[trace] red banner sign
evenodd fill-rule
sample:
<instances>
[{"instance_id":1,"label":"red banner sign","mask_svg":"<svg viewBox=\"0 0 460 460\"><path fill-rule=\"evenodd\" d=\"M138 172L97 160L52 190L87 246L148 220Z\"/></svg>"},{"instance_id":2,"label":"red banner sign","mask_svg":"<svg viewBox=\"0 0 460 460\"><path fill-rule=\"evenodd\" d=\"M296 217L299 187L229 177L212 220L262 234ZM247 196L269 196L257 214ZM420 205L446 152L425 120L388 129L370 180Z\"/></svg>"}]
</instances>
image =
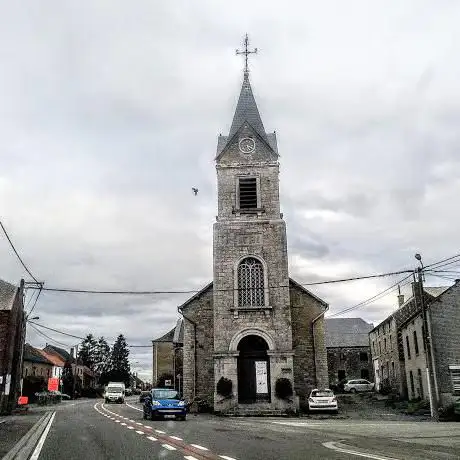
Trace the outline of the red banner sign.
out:
<instances>
[{"instance_id":1,"label":"red banner sign","mask_svg":"<svg viewBox=\"0 0 460 460\"><path fill-rule=\"evenodd\" d=\"M27 405L28 403L28 397L26 396L20 396L18 399L18 405Z\"/></svg>"},{"instance_id":2,"label":"red banner sign","mask_svg":"<svg viewBox=\"0 0 460 460\"><path fill-rule=\"evenodd\" d=\"M48 391L58 391L59 389L59 378L49 378L48 381Z\"/></svg>"}]
</instances>

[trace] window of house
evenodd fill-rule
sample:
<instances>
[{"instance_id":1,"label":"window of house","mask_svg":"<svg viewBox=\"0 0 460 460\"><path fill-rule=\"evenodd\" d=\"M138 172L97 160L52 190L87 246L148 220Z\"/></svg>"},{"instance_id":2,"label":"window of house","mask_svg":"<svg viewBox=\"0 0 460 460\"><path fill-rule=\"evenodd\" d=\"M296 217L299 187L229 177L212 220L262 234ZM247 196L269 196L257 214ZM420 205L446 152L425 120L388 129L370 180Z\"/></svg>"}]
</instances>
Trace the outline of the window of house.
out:
<instances>
[{"instance_id":1,"label":"window of house","mask_svg":"<svg viewBox=\"0 0 460 460\"><path fill-rule=\"evenodd\" d=\"M387 351L387 340L388 339L384 338L384 350Z\"/></svg>"},{"instance_id":2,"label":"window of house","mask_svg":"<svg viewBox=\"0 0 460 460\"><path fill-rule=\"evenodd\" d=\"M364 379L368 380L369 378L369 372L367 368L365 369L361 369L361 378Z\"/></svg>"},{"instance_id":3,"label":"window of house","mask_svg":"<svg viewBox=\"0 0 460 460\"><path fill-rule=\"evenodd\" d=\"M379 347L380 355L382 352L382 345L380 340L379 342Z\"/></svg>"},{"instance_id":4,"label":"window of house","mask_svg":"<svg viewBox=\"0 0 460 460\"><path fill-rule=\"evenodd\" d=\"M368 361L368 353L366 352L360 352L359 357L360 355L360 361Z\"/></svg>"},{"instance_id":5,"label":"window of house","mask_svg":"<svg viewBox=\"0 0 460 460\"><path fill-rule=\"evenodd\" d=\"M25 373L26 378L28 374L28 370L26 367L25 372Z\"/></svg>"},{"instance_id":6,"label":"window of house","mask_svg":"<svg viewBox=\"0 0 460 460\"><path fill-rule=\"evenodd\" d=\"M422 373L421 369L419 369L417 370L418 376L419 394L420 398L424 398L423 384Z\"/></svg>"},{"instance_id":7,"label":"window of house","mask_svg":"<svg viewBox=\"0 0 460 460\"><path fill-rule=\"evenodd\" d=\"M422 325L422 329L421 327L422 333L422 340L423 350L426 351L426 347L425 338L426 334L425 333L425 328L423 324Z\"/></svg>"},{"instance_id":8,"label":"window of house","mask_svg":"<svg viewBox=\"0 0 460 460\"><path fill-rule=\"evenodd\" d=\"M346 361L346 355L345 353L341 353L340 356L340 360L342 361Z\"/></svg>"},{"instance_id":9,"label":"window of house","mask_svg":"<svg viewBox=\"0 0 460 460\"><path fill-rule=\"evenodd\" d=\"M391 368L392 376L395 377L395 363L393 362L391 362Z\"/></svg>"},{"instance_id":10,"label":"window of house","mask_svg":"<svg viewBox=\"0 0 460 460\"><path fill-rule=\"evenodd\" d=\"M410 371L409 372L410 385L412 400L415 396L415 388L413 374L412 370Z\"/></svg>"},{"instance_id":11,"label":"window of house","mask_svg":"<svg viewBox=\"0 0 460 460\"><path fill-rule=\"evenodd\" d=\"M375 355L376 350L375 347L375 343L376 342L372 341L372 350Z\"/></svg>"},{"instance_id":12,"label":"window of house","mask_svg":"<svg viewBox=\"0 0 460 460\"><path fill-rule=\"evenodd\" d=\"M414 343L415 353L417 355L419 354L419 350L417 336L417 332L415 331L413 331L413 339Z\"/></svg>"},{"instance_id":13,"label":"window of house","mask_svg":"<svg viewBox=\"0 0 460 460\"><path fill-rule=\"evenodd\" d=\"M452 387L452 394L455 395L460 395L460 365L450 365L449 368Z\"/></svg>"},{"instance_id":14,"label":"window of house","mask_svg":"<svg viewBox=\"0 0 460 460\"><path fill-rule=\"evenodd\" d=\"M409 338L410 337L406 336L406 342L407 354L409 361L411 358L411 354L410 347Z\"/></svg>"},{"instance_id":15,"label":"window of house","mask_svg":"<svg viewBox=\"0 0 460 460\"><path fill-rule=\"evenodd\" d=\"M262 263L257 258L249 257L242 260L239 265L237 270L238 284L238 307L259 307L265 305L264 278L264 271Z\"/></svg>"},{"instance_id":16,"label":"window of house","mask_svg":"<svg viewBox=\"0 0 460 460\"><path fill-rule=\"evenodd\" d=\"M391 352L392 349L392 336L390 333L389 338L389 348Z\"/></svg>"},{"instance_id":17,"label":"window of house","mask_svg":"<svg viewBox=\"0 0 460 460\"><path fill-rule=\"evenodd\" d=\"M338 380L340 381L344 379L346 375L345 370L338 370Z\"/></svg>"},{"instance_id":18,"label":"window of house","mask_svg":"<svg viewBox=\"0 0 460 460\"><path fill-rule=\"evenodd\" d=\"M257 178L253 177L249 178L244 178L239 178L238 197L239 203L239 207L241 210L250 209L258 209L257 183Z\"/></svg>"}]
</instances>

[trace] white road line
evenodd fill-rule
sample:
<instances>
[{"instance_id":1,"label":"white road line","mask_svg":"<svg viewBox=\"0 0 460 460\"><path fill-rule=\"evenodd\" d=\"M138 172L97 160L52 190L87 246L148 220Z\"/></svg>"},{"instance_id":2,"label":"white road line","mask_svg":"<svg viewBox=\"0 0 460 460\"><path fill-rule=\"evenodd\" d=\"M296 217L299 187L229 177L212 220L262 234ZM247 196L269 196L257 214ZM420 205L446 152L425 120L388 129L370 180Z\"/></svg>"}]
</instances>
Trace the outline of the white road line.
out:
<instances>
[{"instance_id":1,"label":"white road line","mask_svg":"<svg viewBox=\"0 0 460 460\"><path fill-rule=\"evenodd\" d=\"M131 430L135 429L134 428L133 426L128 426L127 428Z\"/></svg>"},{"instance_id":2,"label":"white road line","mask_svg":"<svg viewBox=\"0 0 460 460\"><path fill-rule=\"evenodd\" d=\"M54 420L56 413L57 412L53 412L53 413L47 424L47 425L39 440L37 445L31 457L30 456L30 460L37 460L43 447L45 441L47 437L49 431Z\"/></svg>"},{"instance_id":3,"label":"white road line","mask_svg":"<svg viewBox=\"0 0 460 460\"><path fill-rule=\"evenodd\" d=\"M354 448L341 443L340 441L331 441L329 442L322 443L324 447L337 451L337 452L346 453L358 456L375 460L399 460L391 457L389 457L353 450Z\"/></svg>"},{"instance_id":4,"label":"white road line","mask_svg":"<svg viewBox=\"0 0 460 460\"><path fill-rule=\"evenodd\" d=\"M196 444L189 444L192 446L196 448L201 450L205 451L209 450L207 448Z\"/></svg>"},{"instance_id":5,"label":"white road line","mask_svg":"<svg viewBox=\"0 0 460 460\"><path fill-rule=\"evenodd\" d=\"M129 419L130 422L135 423L136 423L135 420Z\"/></svg>"},{"instance_id":6,"label":"white road line","mask_svg":"<svg viewBox=\"0 0 460 460\"><path fill-rule=\"evenodd\" d=\"M120 421L119 420L115 420L116 423L120 423Z\"/></svg>"},{"instance_id":7,"label":"white road line","mask_svg":"<svg viewBox=\"0 0 460 460\"><path fill-rule=\"evenodd\" d=\"M145 433L143 431L137 430L136 429L136 433L143 435Z\"/></svg>"},{"instance_id":8,"label":"white road line","mask_svg":"<svg viewBox=\"0 0 460 460\"><path fill-rule=\"evenodd\" d=\"M152 436L149 436L146 438L152 441L157 441L157 438L156 438Z\"/></svg>"},{"instance_id":9,"label":"white road line","mask_svg":"<svg viewBox=\"0 0 460 460\"><path fill-rule=\"evenodd\" d=\"M171 450L171 451L176 450L176 448L170 445L166 444L162 444L162 447L166 449Z\"/></svg>"},{"instance_id":10,"label":"white road line","mask_svg":"<svg viewBox=\"0 0 460 460\"><path fill-rule=\"evenodd\" d=\"M181 441L183 440L182 438L175 436L169 436L169 438Z\"/></svg>"},{"instance_id":11,"label":"white road line","mask_svg":"<svg viewBox=\"0 0 460 460\"><path fill-rule=\"evenodd\" d=\"M189 456L185 456L183 457L187 460L199 460L195 458L197 457Z\"/></svg>"},{"instance_id":12,"label":"white road line","mask_svg":"<svg viewBox=\"0 0 460 460\"><path fill-rule=\"evenodd\" d=\"M131 405L132 404L126 403L124 404L129 407L138 411L143 412L143 409L140 409L136 407Z\"/></svg>"},{"instance_id":13,"label":"white road line","mask_svg":"<svg viewBox=\"0 0 460 460\"><path fill-rule=\"evenodd\" d=\"M136 422L136 424L142 426L143 424L139 422Z\"/></svg>"},{"instance_id":14,"label":"white road line","mask_svg":"<svg viewBox=\"0 0 460 460\"><path fill-rule=\"evenodd\" d=\"M224 455L219 455L219 457L225 460L235 460L237 459Z\"/></svg>"},{"instance_id":15,"label":"white road line","mask_svg":"<svg viewBox=\"0 0 460 460\"><path fill-rule=\"evenodd\" d=\"M124 423L121 423L122 426L126 426L127 424L123 422Z\"/></svg>"},{"instance_id":16,"label":"white road line","mask_svg":"<svg viewBox=\"0 0 460 460\"><path fill-rule=\"evenodd\" d=\"M152 429L152 427L147 425L143 425L145 428Z\"/></svg>"},{"instance_id":17,"label":"white road line","mask_svg":"<svg viewBox=\"0 0 460 460\"><path fill-rule=\"evenodd\" d=\"M156 430L154 431L160 434L166 434L166 432L160 430Z\"/></svg>"}]
</instances>

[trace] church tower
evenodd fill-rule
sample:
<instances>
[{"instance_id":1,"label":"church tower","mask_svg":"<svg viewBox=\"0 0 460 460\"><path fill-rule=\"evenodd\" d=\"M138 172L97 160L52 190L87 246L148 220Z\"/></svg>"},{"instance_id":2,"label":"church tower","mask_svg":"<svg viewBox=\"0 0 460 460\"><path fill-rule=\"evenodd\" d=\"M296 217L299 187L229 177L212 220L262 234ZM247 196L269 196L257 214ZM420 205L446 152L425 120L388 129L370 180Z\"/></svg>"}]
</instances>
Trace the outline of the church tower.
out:
<instances>
[{"instance_id":1,"label":"church tower","mask_svg":"<svg viewBox=\"0 0 460 460\"><path fill-rule=\"evenodd\" d=\"M219 136L216 160L218 196L218 215L214 227L213 254L214 388L222 377L232 380L234 397L232 403L240 408L251 406L263 409L285 409L286 403L275 397L275 382L281 377L289 378L293 386L293 356L286 228L280 209L279 184L279 158L275 133L266 133L251 87L247 63L248 55L254 52L248 50L248 41L246 36L244 54L246 61L241 90L228 136ZM215 392L214 407L217 411L228 409L230 403Z\"/></svg>"}]
</instances>

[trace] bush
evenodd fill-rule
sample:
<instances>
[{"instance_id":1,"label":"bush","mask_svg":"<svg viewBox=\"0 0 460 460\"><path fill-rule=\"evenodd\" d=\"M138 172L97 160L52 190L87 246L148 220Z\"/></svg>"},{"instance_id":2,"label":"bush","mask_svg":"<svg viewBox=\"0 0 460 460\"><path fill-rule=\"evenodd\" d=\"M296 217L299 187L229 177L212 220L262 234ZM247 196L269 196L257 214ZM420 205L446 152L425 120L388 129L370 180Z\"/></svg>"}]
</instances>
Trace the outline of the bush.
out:
<instances>
[{"instance_id":1,"label":"bush","mask_svg":"<svg viewBox=\"0 0 460 460\"><path fill-rule=\"evenodd\" d=\"M216 389L217 394L225 398L229 398L232 394L232 390L233 384L232 380L229 379L224 377L221 377L217 384Z\"/></svg>"},{"instance_id":2,"label":"bush","mask_svg":"<svg viewBox=\"0 0 460 460\"><path fill-rule=\"evenodd\" d=\"M275 393L278 398L284 400L289 400L293 395L293 389L291 381L287 378L280 378L276 380L275 389Z\"/></svg>"}]
</instances>

